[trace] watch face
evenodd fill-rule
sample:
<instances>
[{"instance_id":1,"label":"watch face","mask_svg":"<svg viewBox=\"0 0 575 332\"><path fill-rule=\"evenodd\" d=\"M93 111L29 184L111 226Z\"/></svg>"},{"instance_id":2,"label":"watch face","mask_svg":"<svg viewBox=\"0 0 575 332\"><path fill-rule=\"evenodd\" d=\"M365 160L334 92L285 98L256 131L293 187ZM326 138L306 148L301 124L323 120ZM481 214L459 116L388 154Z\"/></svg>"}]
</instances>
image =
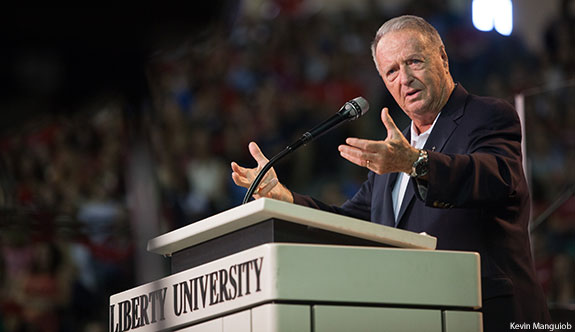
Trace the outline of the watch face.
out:
<instances>
[{"instance_id":1,"label":"watch face","mask_svg":"<svg viewBox=\"0 0 575 332\"><path fill-rule=\"evenodd\" d=\"M428 163L425 161L421 161L423 162L419 162L416 166L415 173L416 171L417 176L422 176L428 173Z\"/></svg>"},{"instance_id":2,"label":"watch face","mask_svg":"<svg viewBox=\"0 0 575 332\"><path fill-rule=\"evenodd\" d=\"M414 162L411 176L416 177L420 177L426 175L428 172L428 165L429 167L428 161L427 152L423 150L420 150L420 157Z\"/></svg>"}]
</instances>

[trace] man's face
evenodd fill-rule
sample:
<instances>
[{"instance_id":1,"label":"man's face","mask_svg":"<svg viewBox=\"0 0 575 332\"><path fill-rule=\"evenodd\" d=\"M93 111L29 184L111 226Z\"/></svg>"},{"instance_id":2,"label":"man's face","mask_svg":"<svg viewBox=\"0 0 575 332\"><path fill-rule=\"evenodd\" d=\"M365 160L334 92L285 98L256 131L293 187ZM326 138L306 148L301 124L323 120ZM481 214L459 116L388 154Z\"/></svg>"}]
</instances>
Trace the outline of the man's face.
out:
<instances>
[{"instance_id":1,"label":"man's face","mask_svg":"<svg viewBox=\"0 0 575 332\"><path fill-rule=\"evenodd\" d=\"M447 57L442 46L435 46L426 38L416 31L410 30L401 30L388 33L381 38L376 48L375 58L382 78L386 86L398 104L410 118L432 113L437 114L446 102L451 91L447 91L451 80L449 73Z\"/></svg>"}]
</instances>

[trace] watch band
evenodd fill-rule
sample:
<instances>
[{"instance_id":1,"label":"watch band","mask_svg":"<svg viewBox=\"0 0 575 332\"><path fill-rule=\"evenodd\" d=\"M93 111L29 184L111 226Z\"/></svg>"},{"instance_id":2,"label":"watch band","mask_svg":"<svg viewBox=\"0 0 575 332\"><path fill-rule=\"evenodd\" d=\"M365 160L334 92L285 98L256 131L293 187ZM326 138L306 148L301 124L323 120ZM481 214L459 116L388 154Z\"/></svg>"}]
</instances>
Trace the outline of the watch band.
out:
<instances>
[{"instance_id":1,"label":"watch band","mask_svg":"<svg viewBox=\"0 0 575 332\"><path fill-rule=\"evenodd\" d=\"M428 162L428 154L426 150L420 149L419 152L419 156L417 160L413 163L411 172L409 175L416 178L421 177L427 174L429 169Z\"/></svg>"}]
</instances>

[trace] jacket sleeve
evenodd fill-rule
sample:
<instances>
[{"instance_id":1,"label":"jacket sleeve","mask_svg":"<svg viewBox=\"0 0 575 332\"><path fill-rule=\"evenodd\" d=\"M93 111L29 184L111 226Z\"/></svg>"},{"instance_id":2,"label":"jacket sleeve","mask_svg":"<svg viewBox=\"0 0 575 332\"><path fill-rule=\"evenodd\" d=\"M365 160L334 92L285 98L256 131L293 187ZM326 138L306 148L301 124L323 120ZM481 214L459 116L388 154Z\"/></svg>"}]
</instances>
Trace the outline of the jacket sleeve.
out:
<instances>
[{"instance_id":1,"label":"jacket sleeve","mask_svg":"<svg viewBox=\"0 0 575 332\"><path fill-rule=\"evenodd\" d=\"M312 197L298 194L294 192L292 192L295 204L306 206L326 211L331 212L369 221L371 218L371 200L374 177L374 173L370 172L366 181L362 185L360 189L352 198L348 200L340 207L326 204Z\"/></svg>"},{"instance_id":2,"label":"jacket sleeve","mask_svg":"<svg viewBox=\"0 0 575 332\"><path fill-rule=\"evenodd\" d=\"M441 208L464 207L479 207L498 206L502 204L508 204L511 200L518 199L517 190L525 190L519 186L525 186L521 152L521 128L518 116L514 109L508 104L504 102L491 100L490 103L482 103L478 110L472 115L466 118L466 123L462 125L460 132L453 139L465 139L469 141L466 153L456 154L429 151L429 169L426 194L424 198L418 195L419 199L423 199L426 205Z\"/></svg>"}]
</instances>

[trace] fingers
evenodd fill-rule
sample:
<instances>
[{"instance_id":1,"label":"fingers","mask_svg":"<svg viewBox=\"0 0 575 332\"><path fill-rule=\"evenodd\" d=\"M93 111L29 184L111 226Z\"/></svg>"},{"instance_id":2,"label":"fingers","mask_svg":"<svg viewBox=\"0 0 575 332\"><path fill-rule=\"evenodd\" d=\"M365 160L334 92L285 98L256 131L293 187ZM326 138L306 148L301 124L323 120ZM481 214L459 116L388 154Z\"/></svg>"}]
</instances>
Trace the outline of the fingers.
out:
<instances>
[{"instance_id":1,"label":"fingers","mask_svg":"<svg viewBox=\"0 0 575 332\"><path fill-rule=\"evenodd\" d=\"M389 112L388 108L383 108L382 112L381 113L381 119L388 133L388 137L394 138L398 135L402 135L401 131L399 130L393 120L389 114Z\"/></svg>"},{"instance_id":2,"label":"fingers","mask_svg":"<svg viewBox=\"0 0 575 332\"><path fill-rule=\"evenodd\" d=\"M251 181L248 180L245 176L241 176L241 175L235 172L232 172L232 179L236 185L247 188L251 185Z\"/></svg>"},{"instance_id":3,"label":"fingers","mask_svg":"<svg viewBox=\"0 0 575 332\"><path fill-rule=\"evenodd\" d=\"M344 154L353 158L357 158L365 160L373 160L373 159L381 149L380 145L381 143L380 141L376 141L356 138L347 138L346 141L347 145L340 145L338 148L340 154Z\"/></svg>"},{"instance_id":4,"label":"fingers","mask_svg":"<svg viewBox=\"0 0 575 332\"><path fill-rule=\"evenodd\" d=\"M232 169L234 170L232 173L232 179L236 185L248 188L250 187L253 181L254 175L250 172L246 172L242 173L241 169L246 170L242 167L232 162ZM269 171L268 171L262 180L262 184L259 185L258 193L265 189L267 186L271 186L269 190L273 189L274 186L278 183L278 179Z\"/></svg>"},{"instance_id":5,"label":"fingers","mask_svg":"<svg viewBox=\"0 0 575 332\"><path fill-rule=\"evenodd\" d=\"M254 176L250 176L250 170L240 166L235 162L231 162L232 174L232 179L236 185L238 185L244 187L249 187L249 186L251 182L251 178Z\"/></svg>"},{"instance_id":6,"label":"fingers","mask_svg":"<svg viewBox=\"0 0 575 332\"><path fill-rule=\"evenodd\" d=\"M338 149L342 157L355 164L359 166L367 167L368 159L372 161L376 159L376 154L353 146L344 145L340 145Z\"/></svg>"},{"instance_id":7,"label":"fingers","mask_svg":"<svg viewBox=\"0 0 575 332\"><path fill-rule=\"evenodd\" d=\"M258 167L254 168L247 168L240 166L235 162L231 162L232 174L232 179L236 185L247 188L249 188L259 172L269 161L263 154L257 144L251 141L248 147L251 155L258 162ZM280 184L273 167L267 172L253 195L253 197L257 199L265 197L272 198L292 203L294 202L294 200L292 192L284 186Z\"/></svg>"},{"instance_id":8,"label":"fingers","mask_svg":"<svg viewBox=\"0 0 575 332\"><path fill-rule=\"evenodd\" d=\"M363 159L353 155L345 153L340 151L340 156L357 165L363 167L367 167L367 159Z\"/></svg>"},{"instance_id":9,"label":"fingers","mask_svg":"<svg viewBox=\"0 0 575 332\"><path fill-rule=\"evenodd\" d=\"M350 145L349 146L357 148L357 149L369 152L375 152L378 150L378 146L379 142L371 140L361 139L351 137L346 139L346 144Z\"/></svg>"},{"instance_id":10,"label":"fingers","mask_svg":"<svg viewBox=\"0 0 575 332\"><path fill-rule=\"evenodd\" d=\"M250 142L248 146L249 151L252 156L258 164L260 168L266 164L267 164L268 160L263 154L260 149L258 145L254 142ZM232 170L242 176L248 176L255 169L247 168L238 165L236 162L232 162L231 165Z\"/></svg>"},{"instance_id":11,"label":"fingers","mask_svg":"<svg viewBox=\"0 0 575 332\"><path fill-rule=\"evenodd\" d=\"M259 166L262 166L264 165L269 161L261 151L258 145L254 142L250 142L248 146L250 154L251 154L254 159L255 159Z\"/></svg>"},{"instance_id":12,"label":"fingers","mask_svg":"<svg viewBox=\"0 0 575 332\"><path fill-rule=\"evenodd\" d=\"M272 179L268 181L259 187L260 188L256 191L256 195L260 197L266 197L275 187L279 182L277 178L272 178Z\"/></svg>"},{"instance_id":13,"label":"fingers","mask_svg":"<svg viewBox=\"0 0 575 332\"><path fill-rule=\"evenodd\" d=\"M250 182L255 178L257 174L269 161L261 151L258 145L254 142L250 142L248 146L250 153L259 165L256 169L244 169ZM270 181L270 179L276 177L275 172L272 167L265 175L262 180L264 182Z\"/></svg>"},{"instance_id":14,"label":"fingers","mask_svg":"<svg viewBox=\"0 0 575 332\"><path fill-rule=\"evenodd\" d=\"M238 165L236 162L232 162L231 165L232 171L239 174L239 175L243 176L247 173L247 169Z\"/></svg>"}]
</instances>

